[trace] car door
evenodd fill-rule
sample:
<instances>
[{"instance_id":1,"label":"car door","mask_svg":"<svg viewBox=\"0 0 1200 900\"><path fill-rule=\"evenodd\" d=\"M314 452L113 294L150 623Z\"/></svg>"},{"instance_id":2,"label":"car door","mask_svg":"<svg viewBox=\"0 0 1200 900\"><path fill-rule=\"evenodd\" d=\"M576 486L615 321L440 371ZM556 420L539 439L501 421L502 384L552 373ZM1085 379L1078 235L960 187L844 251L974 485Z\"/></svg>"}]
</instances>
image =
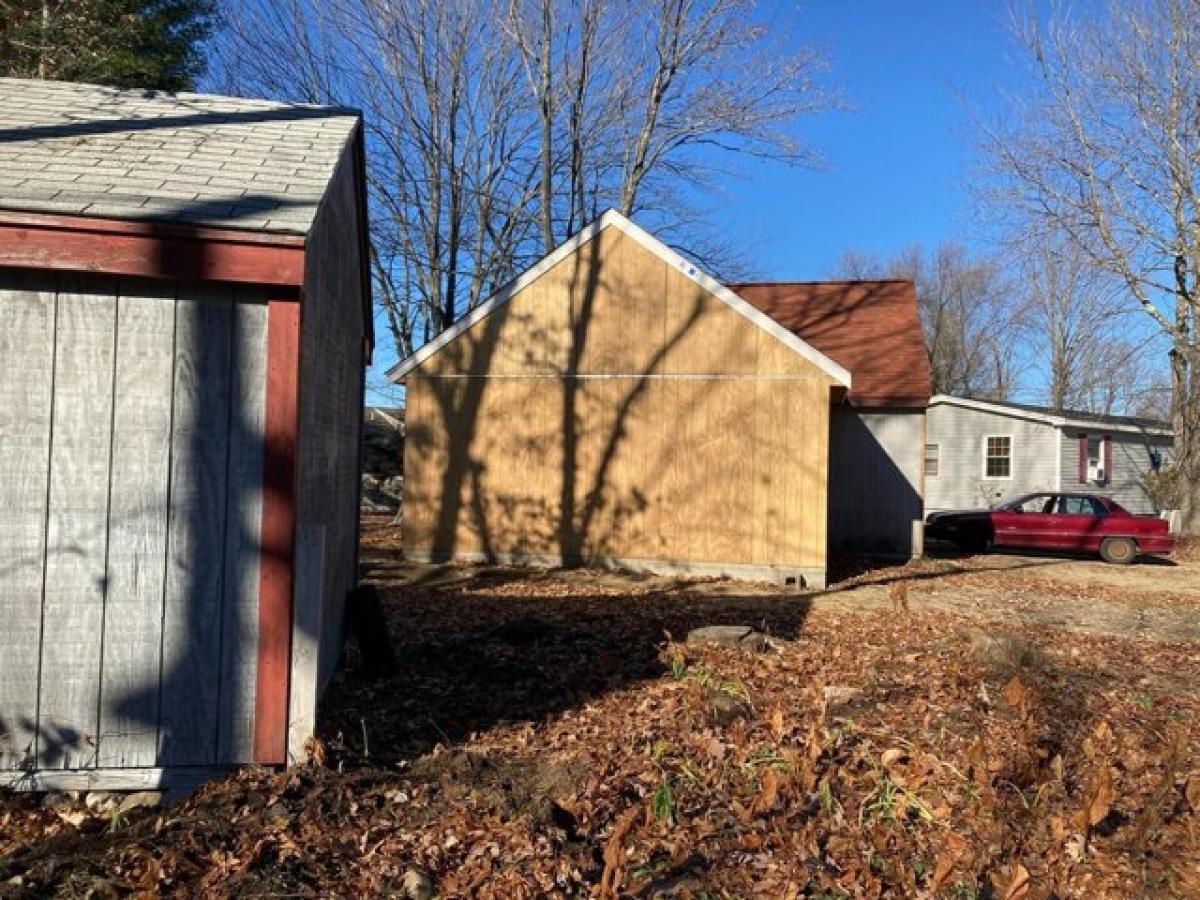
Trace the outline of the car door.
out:
<instances>
[{"instance_id":1,"label":"car door","mask_svg":"<svg viewBox=\"0 0 1200 900\"><path fill-rule=\"evenodd\" d=\"M1051 495L1034 495L1022 500L1020 504L994 510L992 516L995 543L1002 546L1035 548L1043 545L1044 535L1047 529L1047 511L1052 508L1054 500Z\"/></svg>"},{"instance_id":2,"label":"car door","mask_svg":"<svg viewBox=\"0 0 1200 900\"><path fill-rule=\"evenodd\" d=\"M1058 499L1054 517L1054 538L1057 548L1070 551L1097 551L1103 537L1105 518L1107 511L1095 498L1085 495L1061 495Z\"/></svg>"}]
</instances>

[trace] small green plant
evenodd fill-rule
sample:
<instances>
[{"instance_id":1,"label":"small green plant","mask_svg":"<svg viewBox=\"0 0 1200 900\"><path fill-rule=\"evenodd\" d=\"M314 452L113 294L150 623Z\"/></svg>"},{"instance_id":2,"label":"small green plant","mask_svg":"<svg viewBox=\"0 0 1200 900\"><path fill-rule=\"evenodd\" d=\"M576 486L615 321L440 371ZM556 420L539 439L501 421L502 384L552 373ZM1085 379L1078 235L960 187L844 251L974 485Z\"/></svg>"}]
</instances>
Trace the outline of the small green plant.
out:
<instances>
[{"instance_id":1,"label":"small green plant","mask_svg":"<svg viewBox=\"0 0 1200 900\"><path fill-rule=\"evenodd\" d=\"M918 882L924 880L933 870L933 866L928 860L921 858L911 861L911 867L915 877Z\"/></svg>"},{"instance_id":2,"label":"small green plant","mask_svg":"<svg viewBox=\"0 0 1200 900\"><path fill-rule=\"evenodd\" d=\"M818 797L824 812L827 816L833 816L836 812L840 812L842 808L840 803L833 795L831 786L827 777L821 779L818 786Z\"/></svg>"},{"instance_id":3,"label":"small green plant","mask_svg":"<svg viewBox=\"0 0 1200 900\"><path fill-rule=\"evenodd\" d=\"M670 741L661 737L646 745L646 753L653 761L660 761L667 756L671 749L672 745Z\"/></svg>"},{"instance_id":4,"label":"small green plant","mask_svg":"<svg viewBox=\"0 0 1200 900\"><path fill-rule=\"evenodd\" d=\"M954 883L950 888L951 896L956 900L979 900L979 894L975 885L960 880Z\"/></svg>"},{"instance_id":5,"label":"small green plant","mask_svg":"<svg viewBox=\"0 0 1200 900\"><path fill-rule=\"evenodd\" d=\"M860 809L860 820L864 823L873 819L879 819L889 823L896 823L902 813L910 821L915 818L927 822L934 821L934 815L927 805L915 794L895 784L886 773L882 773L877 787L870 793Z\"/></svg>"},{"instance_id":6,"label":"small green plant","mask_svg":"<svg viewBox=\"0 0 1200 900\"><path fill-rule=\"evenodd\" d=\"M979 789L973 782L965 782L959 787L965 802L973 805L979 803L981 796Z\"/></svg>"},{"instance_id":7,"label":"small green plant","mask_svg":"<svg viewBox=\"0 0 1200 900\"><path fill-rule=\"evenodd\" d=\"M773 748L763 747L751 754L744 765L745 769L753 772L765 767L773 768L782 774L786 774L792 770L793 766L786 758L779 755Z\"/></svg>"},{"instance_id":8,"label":"small green plant","mask_svg":"<svg viewBox=\"0 0 1200 900\"><path fill-rule=\"evenodd\" d=\"M677 812L675 799L670 777L666 775L651 799L651 811L657 821L668 822L673 825L677 823Z\"/></svg>"},{"instance_id":9,"label":"small green plant","mask_svg":"<svg viewBox=\"0 0 1200 900\"><path fill-rule=\"evenodd\" d=\"M893 781L885 773L879 783L864 802L862 808L864 820L868 821L879 818L889 822L895 822L899 790Z\"/></svg>"},{"instance_id":10,"label":"small green plant","mask_svg":"<svg viewBox=\"0 0 1200 900\"><path fill-rule=\"evenodd\" d=\"M681 676L683 680L689 681L699 686L721 692L743 701L748 701L749 697L745 688L737 681L726 679L706 667L697 667L687 671Z\"/></svg>"},{"instance_id":11,"label":"small green plant","mask_svg":"<svg viewBox=\"0 0 1200 900\"><path fill-rule=\"evenodd\" d=\"M1150 710L1153 706L1153 698L1149 695L1145 693L1139 693L1134 695L1133 700L1138 706L1144 710Z\"/></svg>"},{"instance_id":12,"label":"small green plant","mask_svg":"<svg viewBox=\"0 0 1200 900\"><path fill-rule=\"evenodd\" d=\"M672 649L670 656L670 664L672 676L676 681L683 680L687 672L687 666L686 659L682 651L677 647Z\"/></svg>"}]
</instances>

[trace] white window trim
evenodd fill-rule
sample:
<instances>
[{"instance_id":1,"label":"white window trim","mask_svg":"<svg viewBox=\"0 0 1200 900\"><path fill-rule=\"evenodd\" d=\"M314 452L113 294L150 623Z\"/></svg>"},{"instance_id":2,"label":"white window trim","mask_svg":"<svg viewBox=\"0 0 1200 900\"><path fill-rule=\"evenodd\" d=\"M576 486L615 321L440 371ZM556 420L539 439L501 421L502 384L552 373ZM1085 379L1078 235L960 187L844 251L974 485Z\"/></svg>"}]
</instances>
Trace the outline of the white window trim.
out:
<instances>
[{"instance_id":1,"label":"white window trim","mask_svg":"<svg viewBox=\"0 0 1200 900\"><path fill-rule=\"evenodd\" d=\"M941 455L940 450L941 446L941 442L926 442L924 446L924 452L922 470L924 478L933 478L940 477L940 461ZM932 474L928 473L929 453L929 448L935 448L935 458L934 460L936 472Z\"/></svg>"},{"instance_id":2,"label":"white window trim","mask_svg":"<svg viewBox=\"0 0 1200 900\"><path fill-rule=\"evenodd\" d=\"M1015 448L1015 439L1011 433L996 433L994 434L986 434L982 437L981 450L981 473L984 481L1009 481L1013 479ZM988 441L994 438L1008 438L1009 452L1008 456L1009 462L1009 475L1003 476L989 475L987 471L988 449Z\"/></svg>"}]
</instances>

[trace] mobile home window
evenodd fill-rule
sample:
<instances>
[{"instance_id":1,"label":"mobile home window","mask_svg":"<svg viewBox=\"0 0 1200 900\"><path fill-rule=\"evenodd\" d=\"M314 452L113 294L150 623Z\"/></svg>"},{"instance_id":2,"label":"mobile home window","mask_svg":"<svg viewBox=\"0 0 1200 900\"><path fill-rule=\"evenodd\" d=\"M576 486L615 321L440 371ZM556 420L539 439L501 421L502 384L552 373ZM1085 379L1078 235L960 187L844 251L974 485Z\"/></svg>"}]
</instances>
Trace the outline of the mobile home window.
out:
<instances>
[{"instance_id":1,"label":"mobile home window","mask_svg":"<svg viewBox=\"0 0 1200 900\"><path fill-rule=\"evenodd\" d=\"M994 435L985 437L984 475L988 478L1011 478L1011 462L1012 440L1011 436L1005 435L998 436Z\"/></svg>"},{"instance_id":2,"label":"mobile home window","mask_svg":"<svg viewBox=\"0 0 1200 900\"><path fill-rule=\"evenodd\" d=\"M934 443L925 445L924 470L926 476L937 476L939 473L939 464L940 448L939 444Z\"/></svg>"}]
</instances>

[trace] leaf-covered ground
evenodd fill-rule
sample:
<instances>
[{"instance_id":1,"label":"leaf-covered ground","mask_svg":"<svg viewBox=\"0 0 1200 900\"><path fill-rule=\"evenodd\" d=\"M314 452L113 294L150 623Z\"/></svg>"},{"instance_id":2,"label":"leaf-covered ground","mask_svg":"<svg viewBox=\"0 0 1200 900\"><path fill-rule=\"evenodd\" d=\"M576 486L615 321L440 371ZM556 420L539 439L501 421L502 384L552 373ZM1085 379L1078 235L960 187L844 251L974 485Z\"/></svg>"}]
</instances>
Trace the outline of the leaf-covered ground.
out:
<instances>
[{"instance_id":1,"label":"leaf-covered ground","mask_svg":"<svg viewBox=\"0 0 1200 900\"><path fill-rule=\"evenodd\" d=\"M168 808L117 817L89 814L81 798L0 797L0 892L13 895L423 896L423 882L444 897L1101 897L1200 896L1200 599L1192 590L1200 565L1119 570L1084 561L1052 565L1015 558L936 560L883 570L848 569L831 592L798 596L746 585L583 573L528 573L506 569L419 569L400 563L385 528L376 527L365 543L369 578L382 586L401 667L394 679L372 683L359 676L355 651L325 701L317 763L283 773L248 769ZM690 628L719 623L749 624L774 636L774 648L761 654L682 644ZM1070 610L1098 604L1123 613L1071 622ZM905 585L907 611L893 585Z\"/></svg>"}]
</instances>

